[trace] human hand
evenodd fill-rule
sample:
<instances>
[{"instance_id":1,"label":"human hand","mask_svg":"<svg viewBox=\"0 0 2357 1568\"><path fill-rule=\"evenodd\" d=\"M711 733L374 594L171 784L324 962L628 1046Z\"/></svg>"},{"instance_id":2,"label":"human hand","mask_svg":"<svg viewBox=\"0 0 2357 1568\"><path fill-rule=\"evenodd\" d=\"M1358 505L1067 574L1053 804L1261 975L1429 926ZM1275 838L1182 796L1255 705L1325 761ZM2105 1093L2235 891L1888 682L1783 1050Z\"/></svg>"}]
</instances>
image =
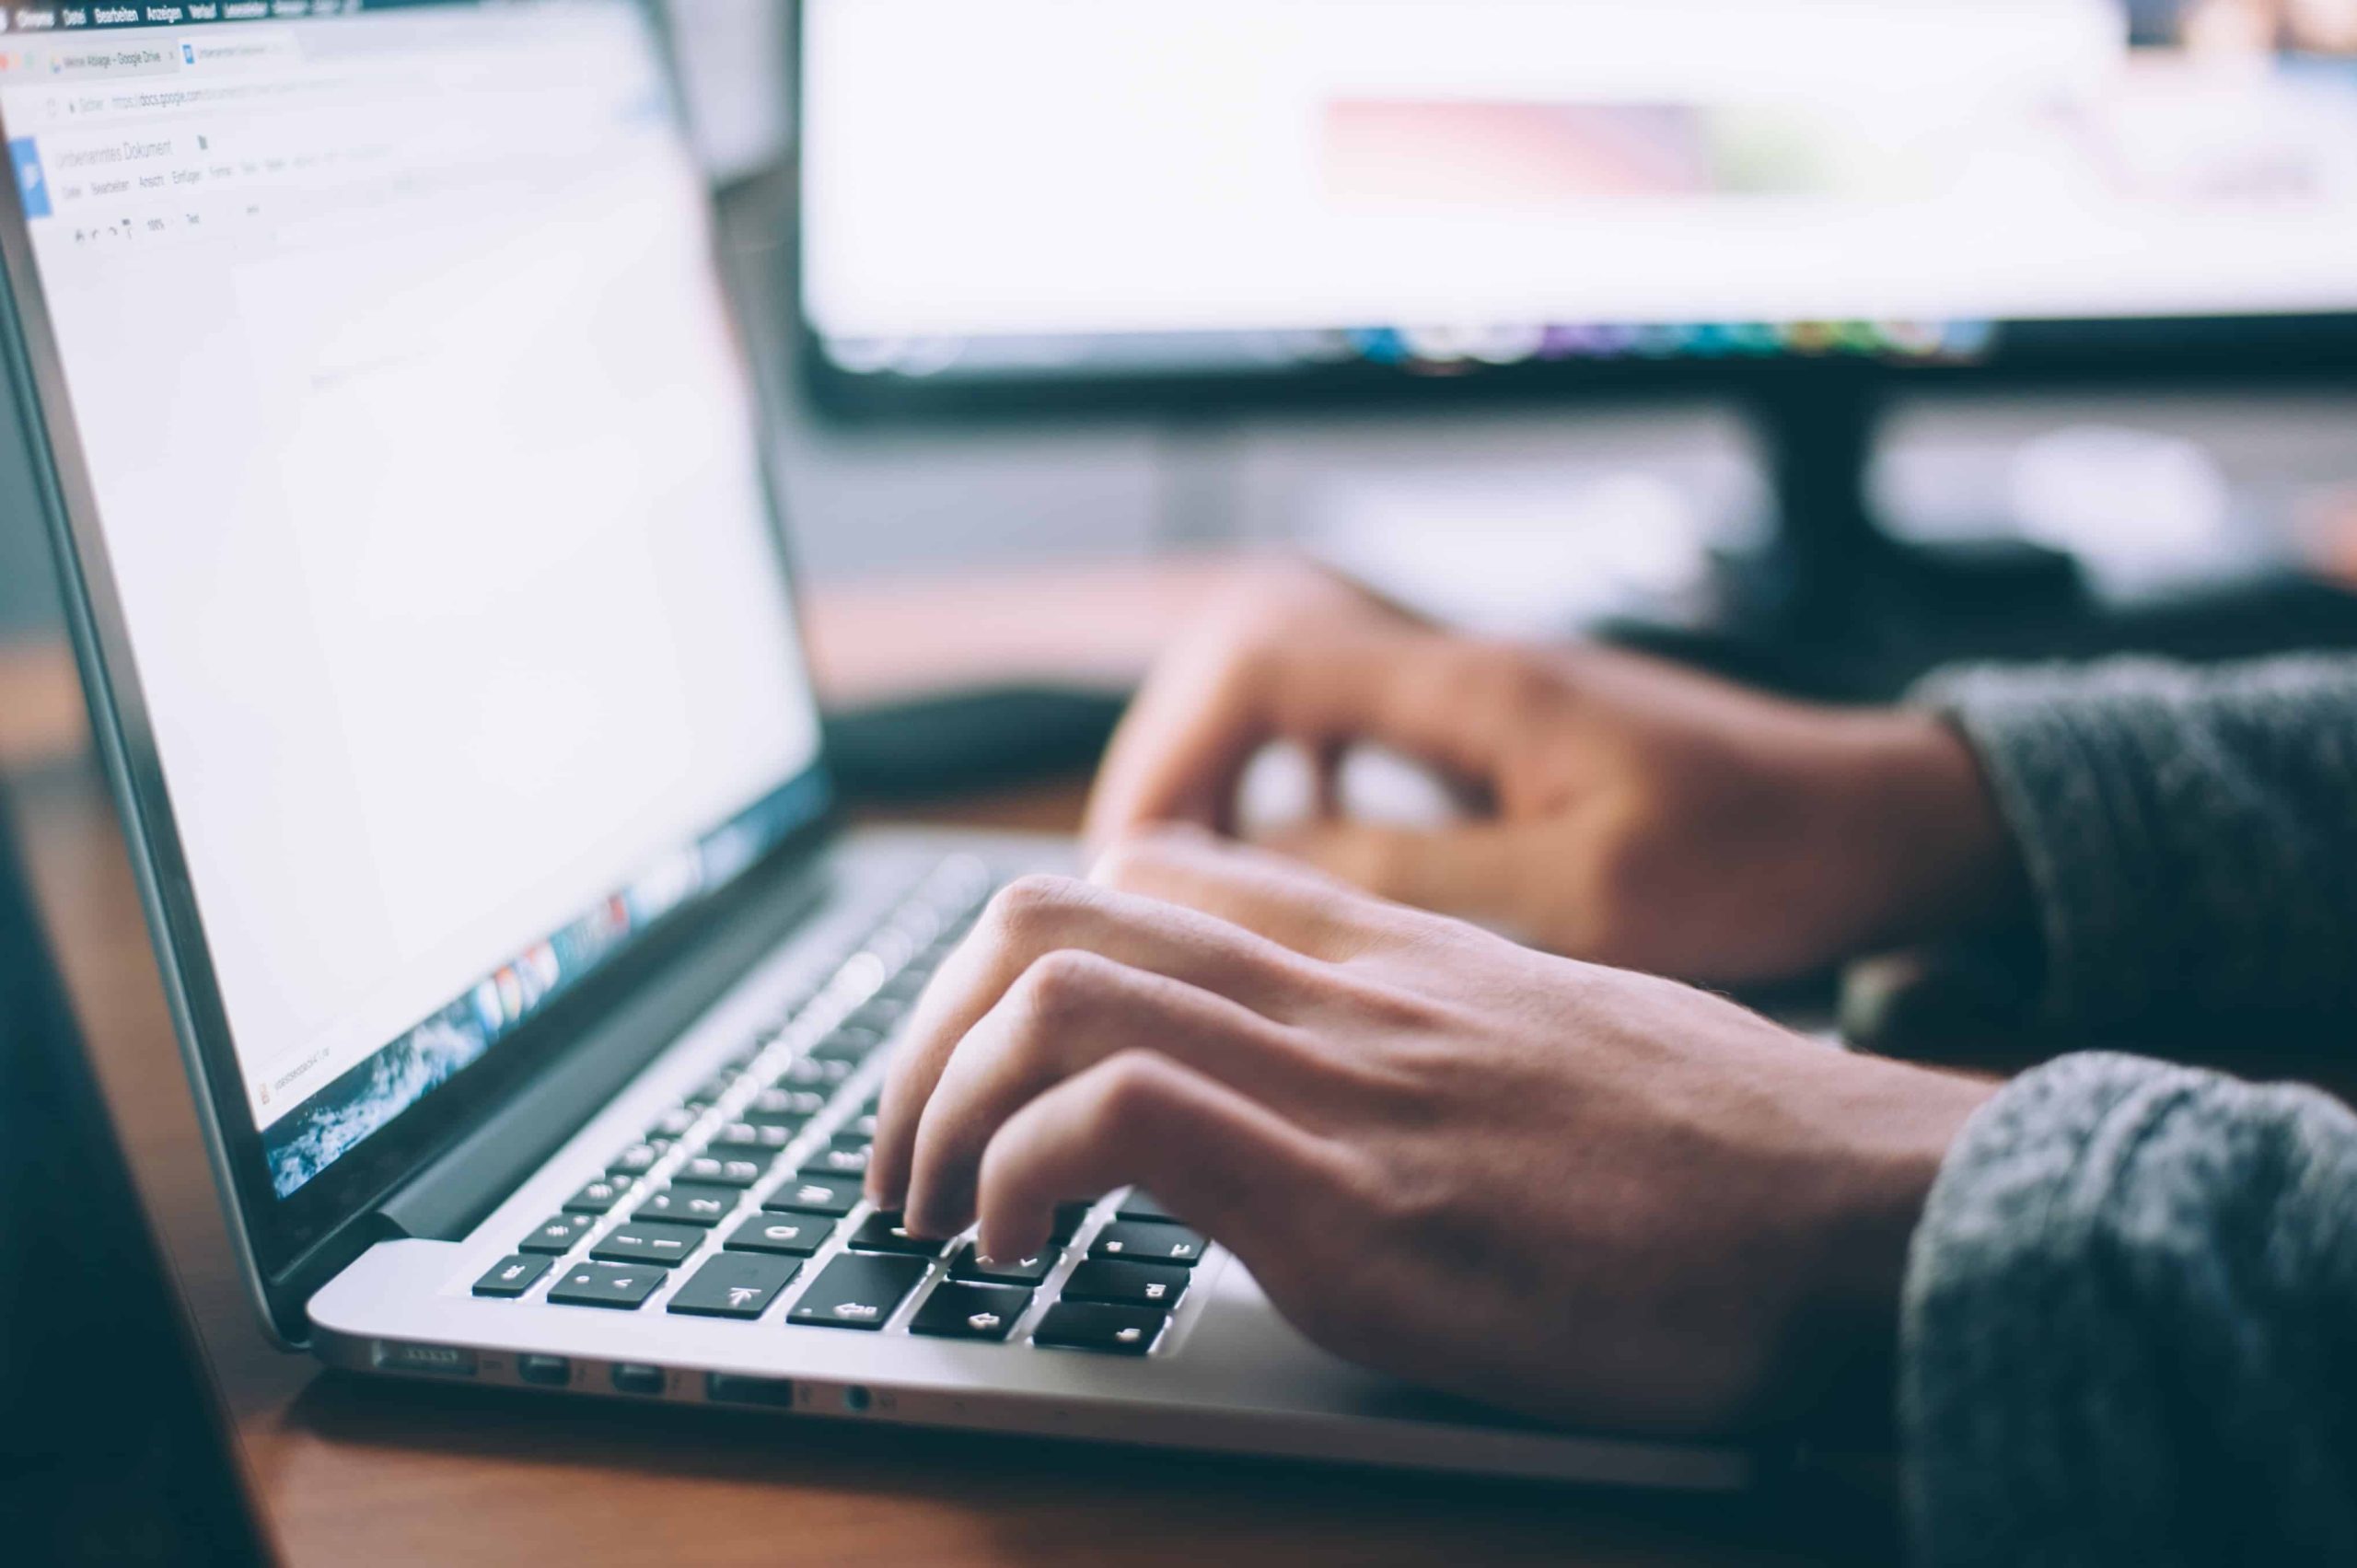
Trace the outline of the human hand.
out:
<instances>
[{"instance_id":1,"label":"human hand","mask_svg":"<svg viewBox=\"0 0 2357 1568\"><path fill-rule=\"evenodd\" d=\"M1333 1352L1400 1376L1550 1419L1660 1433L1731 1433L1800 1412L1857 1356L1893 1339L1905 1246L1946 1147L1989 1086L1806 1041L1728 1002L1673 982L1542 955L1464 923L1375 900L1287 861L1190 833L1165 833L1116 849L1089 881L1032 877L1004 890L930 988L891 1066L868 1182L870 1195L923 1235L950 1235L978 1217L985 1253L1024 1257L1045 1243L1055 1202L1134 1182L1239 1256L1288 1319Z\"/></svg>"},{"instance_id":2,"label":"human hand","mask_svg":"<svg viewBox=\"0 0 2357 1568\"><path fill-rule=\"evenodd\" d=\"M1116 736L1091 803L1087 831L1099 847L1152 822L1177 820L1229 830L1237 779L1255 752L1273 739L1298 741L1326 766L1352 743L1376 742L1437 768L1485 806L1470 822L1427 831L1323 818L1269 842L1381 896L1479 921L1554 952L1718 984L1788 978L1860 953L1971 926L2020 898L2021 870L1970 752L1935 716L1903 711L1843 711L1773 699L1650 658L1600 647L1544 650L1457 637L1411 619L1333 578L1302 568L1262 578L1203 621L1159 666Z\"/></svg>"}]
</instances>

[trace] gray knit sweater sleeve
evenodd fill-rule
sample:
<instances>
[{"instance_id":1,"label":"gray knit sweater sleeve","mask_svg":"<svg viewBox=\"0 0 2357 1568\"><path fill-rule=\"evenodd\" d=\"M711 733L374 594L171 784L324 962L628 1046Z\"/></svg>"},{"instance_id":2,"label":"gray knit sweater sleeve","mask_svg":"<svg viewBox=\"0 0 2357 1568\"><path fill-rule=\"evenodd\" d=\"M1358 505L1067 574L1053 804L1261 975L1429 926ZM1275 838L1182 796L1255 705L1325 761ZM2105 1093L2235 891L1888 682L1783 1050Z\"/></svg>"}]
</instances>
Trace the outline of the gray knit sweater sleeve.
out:
<instances>
[{"instance_id":1,"label":"gray knit sweater sleeve","mask_svg":"<svg viewBox=\"0 0 2357 1568\"><path fill-rule=\"evenodd\" d=\"M1912 1244L1902 1319L1900 1403L1912 1532L1923 1568L2032 1568L2357 1563L2357 1117L2315 1090L2263 1086L2132 1058L2091 1054L2062 1058L2014 1082L1974 1115L1945 1163Z\"/></svg>"},{"instance_id":2,"label":"gray knit sweater sleeve","mask_svg":"<svg viewBox=\"0 0 2357 1568\"><path fill-rule=\"evenodd\" d=\"M2029 875L2044 942L2043 1010L2049 1021L2107 1026L2200 1017L2248 1019L2254 1015L2357 1017L2357 657L2301 656L2206 671L2148 661L2116 661L2089 667L1969 670L1936 678L1917 695L1948 715L1978 753Z\"/></svg>"},{"instance_id":3,"label":"gray knit sweater sleeve","mask_svg":"<svg viewBox=\"0 0 2357 1568\"><path fill-rule=\"evenodd\" d=\"M1945 1162L1913 1243L1903 1315L1900 1400L1917 1551L1928 1566L2357 1562L2357 1119L2327 1097L2110 1055L2067 1056L2014 1082L1974 1117ZM1948 714L1978 754L2028 873L2044 951L2043 1010L2049 1023L2151 1028L2198 1021L2220 1040L2323 1020L2330 1040L2357 1040L2357 659L2305 656L2208 672L2133 660L2075 669L1983 670L1940 678L1919 695Z\"/></svg>"},{"instance_id":4,"label":"gray knit sweater sleeve","mask_svg":"<svg viewBox=\"0 0 2357 1568\"><path fill-rule=\"evenodd\" d=\"M1979 669L1939 677L1918 694L1952 718L1978 755L2029 874L2046 952L2045 1016L2096 1026L2190 1016L2357 1016L2357 657L2287 657L2214 670L2131 659L2078 668Z\"/></svg>"}]
</instances>

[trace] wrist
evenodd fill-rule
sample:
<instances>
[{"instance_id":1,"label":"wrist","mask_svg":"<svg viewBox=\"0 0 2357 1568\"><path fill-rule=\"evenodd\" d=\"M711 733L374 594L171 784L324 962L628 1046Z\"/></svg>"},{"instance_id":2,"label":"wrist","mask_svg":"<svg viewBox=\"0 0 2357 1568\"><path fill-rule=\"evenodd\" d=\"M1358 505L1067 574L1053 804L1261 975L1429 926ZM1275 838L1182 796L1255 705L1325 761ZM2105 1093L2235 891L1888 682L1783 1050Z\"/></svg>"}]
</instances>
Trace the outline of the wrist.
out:
<instances>
[{"instance_id":1,"label":"wrist","mask_svg":"<svg viewBox=\"0 0 2357 1568\"><path fill-rule=\"evenodd\" d=\"M1803 1249L1810 1276L1798 1299L1782 1359L1787 1381L1777 1402L1818 1437L1881 1444L1892 1434L1900 1315L1912 1240L1948 1152L1973 1114L2003 1086L1993 1080L1868 1059L1852 1059L1858 1086L1839 1120L1846 1132L1829 1140L1810 1245Z\"/></svg>"},{"instance_id":2,"label":"wrist","mask_svg":"<svg viewBox=\"0 0 2357 1568\"><path fill-rule=\"evenodd\" d=\"M1938 714L1914 710L1893 710L1855 716L1851 739L1853 759L1842 817L1852 853L1865 868L1852 951L1882 950L1991 928L2017 915L2027 905L2027 882L2018 853L1977 758L1963 738Z\"/></svg>"}]
</instances>

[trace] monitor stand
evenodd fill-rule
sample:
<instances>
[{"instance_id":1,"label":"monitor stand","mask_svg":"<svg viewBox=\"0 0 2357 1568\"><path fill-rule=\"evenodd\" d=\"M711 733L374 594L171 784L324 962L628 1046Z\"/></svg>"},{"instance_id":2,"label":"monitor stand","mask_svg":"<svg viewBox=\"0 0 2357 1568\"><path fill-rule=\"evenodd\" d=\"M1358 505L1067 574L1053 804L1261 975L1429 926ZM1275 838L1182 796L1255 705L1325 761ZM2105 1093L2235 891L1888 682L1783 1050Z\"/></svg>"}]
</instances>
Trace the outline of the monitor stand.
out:
<instances>
[{"instance_id":1,"label":"monitor stand","mask_svg":"<svg viewBox=\"0 0 2357 1568\"><path fill-rule=\"evenodd\" d=\"M2124 650L2201 660L2256 656L2292 647L2357 648L2357 595L2292 575L2123 606L2097 602L2072 555L1993 529L1985 540L1922 542L1898 539L1876 518L1868 481L1887 397L1874 367L1825 365L1806 387L1756 394L1749 403L1778 523L1764 549L1721 563L1713 613L1701 630L1625 621L1608 630L1612 638L1776 689L1832 699L1886 699L1931 668L1966 659L2084 658Z\"/></svg>"}]
</instances>

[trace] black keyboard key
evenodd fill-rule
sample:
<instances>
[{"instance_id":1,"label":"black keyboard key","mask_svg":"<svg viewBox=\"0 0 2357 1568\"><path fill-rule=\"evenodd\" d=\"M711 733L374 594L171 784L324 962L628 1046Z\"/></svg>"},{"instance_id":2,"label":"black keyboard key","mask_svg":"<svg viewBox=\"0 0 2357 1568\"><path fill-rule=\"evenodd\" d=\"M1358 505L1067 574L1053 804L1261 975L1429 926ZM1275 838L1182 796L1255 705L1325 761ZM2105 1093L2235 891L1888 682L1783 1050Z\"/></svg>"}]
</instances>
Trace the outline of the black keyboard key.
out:
<instances>
[{"instance_id":1,"label":"black keyboard key","mask_svg":"<svg viewBox=\"0 0 2357 1568\"><path fill-rule=\"evenodd\" d=\"M1117 1222L1106 1225L1096 1237L1090 1250L1091 1258L1173 1264L1190 1268L1201 1259L1204 1247L1203 1238L1191 1230L1172 1223Z\"/></svg>"},{"instance_id":2,"label":"black keyboard key","mask_svg":"<svg viewBox=\"0 0 2357 1568\"><path fill-rule=\"evenodd\" d=\"M641 1143L628 1146L612 1158L608 1167L610 1178L619 1180L633 1179L644 1175L659 1162L668 1144Z\"/></svg>"},{"instance_id":3,"label":"black keyboard key","mask_svg":"<svg viewBox=\"0 0 2357 1568\"><path fill-rule=\"evenodd\" d=\"M861 1202L861 1184L856 1179L799 1175L780 1185L762 1201L764 1210L820 1214L839 1218L850 1213Z\"/></svg>"},{"instance_id":4,"label":"black keyboard key","mask_svg":"<svg viewBox=\"0 0 2357 1568\"><path fill-rule=\"evenodd\" d=\"M708 1261L674 1294L667 1308L673 1313L748 1320L759 1318L802 1268L799 1260L738 1252L726 1253Z\"/></svg>"},{"instance_id":5,"label":"black keyboard key","mask_svg":"<svg viewBox=\"0 0 2357 1568\"><path fill-rule=\"evenodd\" d=\"M789 1323L871 1330L879 1329L926 1272L929 1265L921 1258L878 1254L843 1254L835 1258L819 1274L788 1315Z\"/></svg>"},{"instance_id":6,"label":"black keyboard key","mask_svg":"<svg viewBox=\"0 0 2357 1568\"><path fill-rule=\"evenodd\" d=\"M474 1283L472 1294L479 1296L511 1300L521 1295L552 1268L552 1260L546 1256L511 1255L494 1265Z\"/></svg>"},{"instance_id":7,"label":"black keyboard key","mask_svg":"<svg viewBox=\"0 0 2357 1568\"><path fill-rule=\"evenodd\" d=\"M1035 1285L1042 1282L1062 1258L1061 1250L1051 1246L1031 1257L1015 1260L995 1260L983 1258L973 1242L961 1247L952 1269L953 1277L963 1282L1005 1284Z\"/></svg>"},{"instance_id":8,"label":"black keyboard key","mask_svg":"<svg viewBox=\"0 0 2357 1568\"><path fill-rule=\"evenodd\" d=\"M705 1239L707 1232L696 1226L631 1220L624 1221L598 1242L590 1255L597 1260L623 1263L650 1262L668 1268L680 1262L694 1253Z\"/></svg>"},{"instance_id":9,"label":"black keyboard key","mask_svg":"<svg viewBox=\"0 0 2357 1568\"><path fill-rule=\"evenodd\" d=\"M1059 1246L1070 1244L1093 1210L1094 1201L1075 1201L1060 1204L1054 1209L1051 1228L1051 1240Z\"/></svg>"},{"instance_id":10,"label":"black keyboard key","mask_svg":"<svg viewBox=\"0 0 2357 1568\"><path fill-rule=\"evenodd\" d=\"M790 1120L797 1126L824 1109L827 1096L818 1090L780 1086L766 1088L755 1096L745 1110L746 1119L750 1121Z\"/></svg>"},{"instance_id":11,"label":"black keyboard key","mask_svg":"<svg viewBox=\"0 0 2357 1568\"><path fill-rule=\"evenodd\" d=\"M557 1214L518 1243L518 1250L525 1253L546 1255L558 1255L568 1251L596 1223L594 1216L576 1214Z\"/></svg>"},{"instance_id":12,"label":"black keyboard key","mask_svg":"<svg viewBox=\"0 0 2357 1568\"><path fill-rule=\"evenodd\" d=\"M1182 1222L1156 1199L1141 1190L1132 1190L1119 1202L1116 1208L1117 1216L1120 1220L1178 1224Z\"/></svg>"},{"instance_id":13,"label":"black keyboard key","mask_svg":"<svg viewBox=\"0 0 2357 1568\"><path fill-rule=\"evenodd\" d=\"M1148 1353L1167 1321L1167 1314L1157 1310L1120 1306L1059 1302L1050 1307L1033 1334L1033 1343L1042 1347L1079 1349L1118 1354L1143 1355Z\"/></svg>"},{"instance_id":14,"label":"black keyboard key","mask_svg":"<svg viewBox=\"0 0 2357 1568\"><path fill-rule=\"evenodd\" d=\"M734 1188L682 1182L676 1183L641 1202L634 1214L635 1218L705 1226L716 1225L736 1210L741 1194Z\"/></svg>"},{"instance_id":15,"label":"black keyboard key","mask_svg":"<svg viewBox=\"0 0 2357 1568\"><path fill-rule=\"evenodd\" d=\"M1175 1307L1186 1291L1191 1276L1187 1269L1168 1265L1114 1261L1092 1260L1080 1263L1067 1279L1061 1295L1062 1300L1150 1307L1166 1311Z\"/></svg>"},{"instance_id":16,"label":"black keyboard key","mask_svg":"<svg viewBox=\"0 0 2357 1568\"><path fill-rule=\"evenodd\" d=\"M553 1304L635 1310L668 1277L666 1270L646 1266L590 1262L572 1265L551 1289L547 1299Z\"/></svg>"},{"instance_id":17,"label":"black keyboard key","mask_svg":"<svg viewBox=\"0 0 2357 1568\"><path fill-rule=\"evenodd\" d=\"M798 1129L795 1127L746 1121L725 1123L707 1148L707 1154L722 1157L758 1158L766 1161L791 1142Z\"/></svg>"},{"instance_id":18,"label":"black keyboard key","mask_svg":"<svg viewBox=\"0 0 2357 1568\"><path fill-rule=\"evenodd\" d=\"M805 1177L860 1179L865 1172L871 1161L871 1147L865 1144L855 1144L847 1147L830 1147L814 1154L802 1167L800 1174Z\"/></svg>"},{"instance_id":19,"label":"black keyboard key","mask_svg":"<svg viewBox=\"0 0 2357 1568\"><path fill-rule=\"evenodd\" d=\"M621 1184L601 1179L588 1183L562 1205L566 1213L600 1216L609 1212L622 1195L623 1189Z\"/></svg>"},{"instance_id":20,"label":"black keyboard key","mask_svg":"<svg viewBox=\"0 0 2357 1568\"><path fill-rule=\"evenodd\" d=\"M690 1132L700 1119L700 1110L687 1106L682 1106L668 1111L658 1118L650 1129L647 1137L650 1142L657 1138L675 1140Z\"/></svg>"},{"instance_id":21,"label":"black keyboard key","mask_svg":"<svg viewBox=\"0 0 2357 1568\"><path fill-rule=\"evenodd\" d=\"M812 1215L765 1213L749 1218L733 1231L723 1244L727 1249L753 1251L790 1257L808 1257L833 1233L834 1221Z\"/></svg>"},{"instance_id":22,"label":"black keyboard key","mask_svg":"<svg viewBox=\"0 0 2357 1568\"><path fill-rule=\"evenodd\" d=\"M853 1137L872 1143L877 1131L877 1116L874 1109L865 1109L842 1125L837 1137Z\"/></svg>"},{"instance_id":23,"label":"black keyboard key","mask_svg":"<svg viewBox=\"0 0 2357 1568\"><path fill-rule=\"evenodd\" d=\"M684 1179L739 1189L749 1187L760 1179L766 1169L766 1163L760 1160L706 1155L689 1158L679 1172Z\"/></svg>"},{"instance_id":24,"label":"black keyboard key","mask_svg":"<svg viewBox=\"0 0 2357 1568\"><path fill-rule=\"evenodd\" d=\"M870 1214L850 1237L846 1244L849 1248L868 1251L896 1253L936 1259L946 1250L947 1243L943 1240L919 1238L910 1235L901 1224L902 1216L897 1212L881 1211Z\"/></svg>"},{"instance_id":25,"label":"black keyboard key","mask_svg":"<svg viewBox=\"0 0 2357 1568\"><path fill-rule=\"evenodd\" d=\"M954 1281L938 1285L908 1323L910 1332L919 1335L997 1342L1005 1340L1030 1304L1033 1293L1028 1289Z\"/></svg>"}]
</instances>

